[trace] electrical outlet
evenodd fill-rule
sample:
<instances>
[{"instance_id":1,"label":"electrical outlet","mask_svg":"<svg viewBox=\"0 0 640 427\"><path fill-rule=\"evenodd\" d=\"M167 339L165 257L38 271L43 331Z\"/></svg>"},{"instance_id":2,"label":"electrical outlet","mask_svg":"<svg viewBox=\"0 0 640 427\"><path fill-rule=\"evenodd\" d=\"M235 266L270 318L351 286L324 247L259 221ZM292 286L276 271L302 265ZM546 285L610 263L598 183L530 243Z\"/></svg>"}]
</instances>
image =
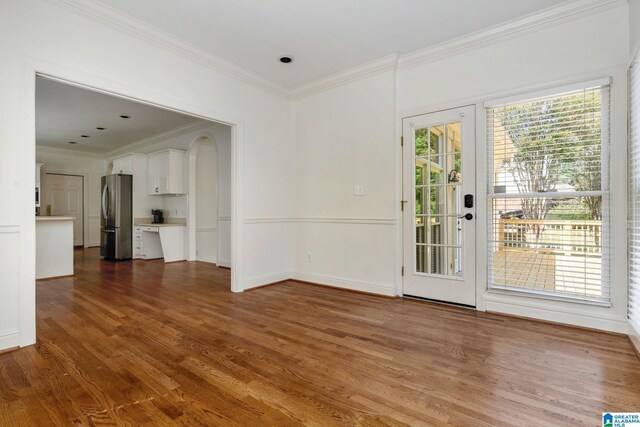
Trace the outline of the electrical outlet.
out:
<instances>
[{"instance_id":1,"label":"electrical outlet","mask_svg":"<svg viewBox=\"0 0 640 427\"><path fill-rule=\"evenodd\" d=\"M307 263L311 263L312 261L312 254L310 253L308 253L306 257L306 261Z\"/></svg>"},{"instance_id":2,"label":"electrical outlet","mask_svg":"<svg viewBox=\"0 0 640 427\"><path fill-rule=\"evenodd\" d=\"M354 196L364 196L364 186L360 184L358 184L354 186Z\"/></svg>"}]
</instances>

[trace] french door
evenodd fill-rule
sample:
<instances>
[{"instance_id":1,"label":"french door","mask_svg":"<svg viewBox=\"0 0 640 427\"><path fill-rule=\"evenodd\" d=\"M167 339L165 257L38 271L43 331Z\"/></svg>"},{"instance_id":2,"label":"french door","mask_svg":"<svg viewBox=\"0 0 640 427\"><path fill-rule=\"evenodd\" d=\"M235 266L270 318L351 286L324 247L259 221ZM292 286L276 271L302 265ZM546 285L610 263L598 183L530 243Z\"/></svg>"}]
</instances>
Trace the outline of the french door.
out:
<instances>
[{"instance_id":1,"label":"french door","mask_svg":"<svg viewBox=\"0 0 640 427\"><path fill-rule=\"evenodd\" d=\"M475 106L467 106L403 119L403 255L404 261L403 294L407 295L466 305L475 307Z\"/></svg>"}]
</instances>

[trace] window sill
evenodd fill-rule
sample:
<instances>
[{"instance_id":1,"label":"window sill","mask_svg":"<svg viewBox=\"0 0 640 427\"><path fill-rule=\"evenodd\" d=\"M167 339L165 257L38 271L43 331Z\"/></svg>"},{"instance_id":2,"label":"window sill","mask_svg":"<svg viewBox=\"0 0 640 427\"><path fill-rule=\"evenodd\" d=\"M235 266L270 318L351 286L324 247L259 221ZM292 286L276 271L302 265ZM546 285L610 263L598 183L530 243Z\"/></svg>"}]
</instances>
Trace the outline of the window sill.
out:
<instances>
[{"instance_id":1,"label":"window sill","mask_svg":"<svg viewBox=\"0 0 640 427\"><path fill-rule=\"evenodd\" d=\"M546 300L584 305L596 306L610 309L611 305L610 301L603 301L598 299L592 298L587 299L568 295L564 295L552 294L540 291L530 290L524 290L517 288L513 288L505 286L493 286L486 289L488 293L523 297Z\"/></svg>"}]
</instances>

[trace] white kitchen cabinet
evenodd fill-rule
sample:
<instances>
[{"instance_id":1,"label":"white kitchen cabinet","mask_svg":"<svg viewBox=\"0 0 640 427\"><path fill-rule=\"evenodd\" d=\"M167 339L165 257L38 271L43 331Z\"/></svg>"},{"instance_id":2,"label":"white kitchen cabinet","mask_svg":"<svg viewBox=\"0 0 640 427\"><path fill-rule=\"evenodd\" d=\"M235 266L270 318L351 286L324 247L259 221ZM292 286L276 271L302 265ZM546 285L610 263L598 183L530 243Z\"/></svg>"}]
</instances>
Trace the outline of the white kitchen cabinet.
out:
<instances>
[{"instance_id":1,"label":"white kitchen cabinet","mask_svg":"<svg viewBox=\"0 0 640 427\"><path fill-rule=\"evenodd\" d=\"M166 224L158 226L148 225L136 225L134 229L134 254L133 258L148 260L162 258L167 262L181 261L186 259L186 254L184 242L186 226L180 225L173 225Z\"/></svg>"},{"instance_id":2,"label":"white kitchen cabinet","mask_svg":"<svg viewBox=\"0 0 640 427\"><path fill-rule=\"evenodd\" d=\"M181 150L176 150L170 149L148 155L148 163L147 167L148 173L148 191L150 195L179 195L184 194L184 166L185 152Z\"/></svg>"},{"instance_id":3,"label":"white kitchen cabinet","mask_svg":"<svg viewBox=\"0 0 640 427\"><path fill-rule=\"evenodd\" d=\"M138 226L134 226L133 258L135 259L144 258L143 239L142 232L142 228Z\"/></svg>"},{"instance_id":4,"label":"white kitchen cabinet","mask_svg":"<svg viewBox=\"0 0 640 427\"><path fill-rule=\"evenodd\" d=\"M134 175L134 168L133 159L132 155L125 155L112 159L113 166L112 171L113 174L123 174Z\"/></svg>"},{"instance_id":5,"label":"white kitchen cabinet","mask_svg":"<svg viewBox=\"0 0 640 427\"><path fill-rule=\"evenodd\" d=\"M139 226L135 226L134 235L134 258L138 258L147 260L154 259L163 258L163 252L158 227Z\"/></svg>"}]
</instances>

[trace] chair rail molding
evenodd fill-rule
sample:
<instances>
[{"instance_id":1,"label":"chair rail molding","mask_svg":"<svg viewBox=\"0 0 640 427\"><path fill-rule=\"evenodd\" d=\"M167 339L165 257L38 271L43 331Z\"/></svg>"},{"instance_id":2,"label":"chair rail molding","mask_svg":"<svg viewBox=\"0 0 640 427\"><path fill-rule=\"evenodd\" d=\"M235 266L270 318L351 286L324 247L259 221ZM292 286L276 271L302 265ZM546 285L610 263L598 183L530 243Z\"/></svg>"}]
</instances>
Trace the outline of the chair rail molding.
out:
<instances>
[{"instance_id":1,"label":"chair rail molding","mask_svg":"<svg viewBox=\"0 0 640 427\"><path fill-rule=\"evenodd\" d=\"M396 225L396 219L392 218L359 218L321 217L285 217L281 218L245 218L245 224L279 223L323 223L346 224L359 224L380 225L391 226Z\"/></svg>"},{"instance_id":2,"label":"chair rail molding","mask_svg":"<svg viewBox=\"0 0 640 427\"><path fill-rule=\"evenodd\" d=\"M9 224L0 224L0 234L12 234L19 233L20 231L20 227L19 225Z\"/></svg>"}]
</instances>

